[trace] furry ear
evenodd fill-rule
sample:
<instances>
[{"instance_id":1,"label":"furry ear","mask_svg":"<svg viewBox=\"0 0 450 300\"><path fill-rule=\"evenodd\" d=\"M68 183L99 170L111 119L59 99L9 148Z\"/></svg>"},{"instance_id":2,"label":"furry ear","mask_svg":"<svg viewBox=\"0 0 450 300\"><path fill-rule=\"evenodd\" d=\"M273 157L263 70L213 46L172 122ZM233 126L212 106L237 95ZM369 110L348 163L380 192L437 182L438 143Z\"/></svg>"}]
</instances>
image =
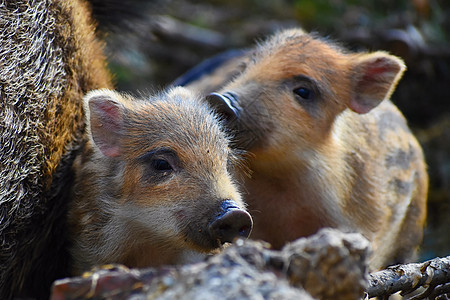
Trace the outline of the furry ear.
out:
<instances>
[{"instance_id":1,"label":"furry ear","mask_svg":"<svg viewBox=\"0 0 450 300\"><path fill-rule=\"evenodd\" d=\"M358 113L363 114L368 112L377 106L382 101L390 96L406 68L403 61L401 59L380 51L367 54L357 55L353 65L353 77L354 93L348 104L349 108Z\"/></svg>"},{"instance_id":2,"label":"furry ear","mask_svg":"<svg viewBox=\"0 0 450 300\"><path fill-rule=\"evenodd\" d=\"M123 128L123 122L124 106L120 101L121 95L113 91L107 90L98 90L88 93L84 98L84 104L86 115L86 120L88 131L92 138L95 144L105 156L112 157L117 157L121 155L121 140Z\"/></svg>"}]
</instances>

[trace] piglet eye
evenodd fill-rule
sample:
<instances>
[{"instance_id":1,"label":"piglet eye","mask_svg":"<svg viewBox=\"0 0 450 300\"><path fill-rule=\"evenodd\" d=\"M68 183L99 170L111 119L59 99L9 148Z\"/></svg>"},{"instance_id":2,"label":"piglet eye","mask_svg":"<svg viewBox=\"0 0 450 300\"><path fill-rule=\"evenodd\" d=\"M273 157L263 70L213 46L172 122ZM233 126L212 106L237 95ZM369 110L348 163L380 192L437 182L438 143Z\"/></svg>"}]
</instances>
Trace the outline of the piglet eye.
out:
<instances>
[{"instance_id":1,"label":"piglet eye","mask_svg":"<svg viewBox=\"0 0 450 300\"><path fill-rule=\"evenodd\" d=\"M153 159L151 163L153 168L158 171L172 171L173 169L169 162L163 159Z\"/></svg>"},{"instance_id":2,"label":"piglet eye","mask_svg":"<svg viewBox=\"0 0 450 300\"><path fill-rule=\"evenodd\" d=\"M306 100L313 100L314 96L314 92L313 91L309 89L304 87L300 87L293 90L294 93L302 98Z\"/></svg>"}]
</instances>

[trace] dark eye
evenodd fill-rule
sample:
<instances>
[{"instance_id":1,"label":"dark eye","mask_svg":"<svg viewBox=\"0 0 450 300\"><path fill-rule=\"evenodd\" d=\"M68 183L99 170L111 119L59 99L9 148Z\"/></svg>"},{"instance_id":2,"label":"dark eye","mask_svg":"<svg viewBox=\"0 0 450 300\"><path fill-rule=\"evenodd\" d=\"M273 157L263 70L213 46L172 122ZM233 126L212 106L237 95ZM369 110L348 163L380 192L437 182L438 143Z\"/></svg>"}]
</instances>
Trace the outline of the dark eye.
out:
<instances>
[{"instance_id":1,"label":"dark eye","mask_svg":"<svg viewBox=\"0 0 450 300\"><path fill-rule=\"evenodd\" d=\"M151 163L153 168L158 171L172 171L173 169L169 162L163 159L153 159Z\"/></svg>"},{"instance_id":2,"label":"dark eye","mask_svg":"<svg viewBox=\"0 0 450 300\"><path fill-rule=\"evenodd\" d=\"M307 88L301 87L293 90L294 93L302 98L306 100L313 100L314 96L314 92Z\"/></svg>"}]
</instances>

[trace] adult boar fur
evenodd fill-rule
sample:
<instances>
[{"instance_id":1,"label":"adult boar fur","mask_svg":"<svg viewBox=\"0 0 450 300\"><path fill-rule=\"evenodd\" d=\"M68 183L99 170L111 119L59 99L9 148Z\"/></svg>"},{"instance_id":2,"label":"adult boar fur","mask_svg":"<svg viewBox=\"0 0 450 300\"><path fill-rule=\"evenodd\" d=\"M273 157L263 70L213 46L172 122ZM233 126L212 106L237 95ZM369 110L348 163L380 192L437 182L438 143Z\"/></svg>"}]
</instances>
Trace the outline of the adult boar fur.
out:
<instances>
[{"instance_id":1,"label":"adult boar fur","mask_svg":"<svg viewBox=\"0 0 450 300\"><path fill-rule=\"evenodd\" d=\"M95 38L93 25L87 5L84 1L71 0L39 1L14 1L0 1L0 147L0 298L5 299L18 296L47 297L50 285L53 280L64 275L67 258L65 248L65 214L69 187L72 182L71 165L76 151L83 141L84 124L81 99L87 91L98 88L111 88L111 82L101 50L102 46Z\"/></svg>"}]
</instances>

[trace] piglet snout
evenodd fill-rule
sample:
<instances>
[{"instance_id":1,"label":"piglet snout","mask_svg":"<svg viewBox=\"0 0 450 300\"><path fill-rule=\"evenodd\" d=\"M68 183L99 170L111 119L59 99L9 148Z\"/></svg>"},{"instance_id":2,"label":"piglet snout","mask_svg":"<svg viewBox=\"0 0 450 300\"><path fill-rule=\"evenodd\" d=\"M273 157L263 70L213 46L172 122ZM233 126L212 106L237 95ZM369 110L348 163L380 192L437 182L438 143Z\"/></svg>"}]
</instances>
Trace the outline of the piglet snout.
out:
<instances>
[{"instance_id":1,"label":"piglet snout","mask_svg":"<svg viewBox=\"0 0 450 300\"><path fill-rule=\"evenodd\" d=\"M208 229L211 235L214 240L219 240L222 244L226 242L233 242L235 238L241 237L246 238L250 235L252 229L253 223L251 216L248 212L240 208L234 201L230 200L224 200L221 206L221 211L219 215L209 224Z\"/></svg>"}]
</instances>

